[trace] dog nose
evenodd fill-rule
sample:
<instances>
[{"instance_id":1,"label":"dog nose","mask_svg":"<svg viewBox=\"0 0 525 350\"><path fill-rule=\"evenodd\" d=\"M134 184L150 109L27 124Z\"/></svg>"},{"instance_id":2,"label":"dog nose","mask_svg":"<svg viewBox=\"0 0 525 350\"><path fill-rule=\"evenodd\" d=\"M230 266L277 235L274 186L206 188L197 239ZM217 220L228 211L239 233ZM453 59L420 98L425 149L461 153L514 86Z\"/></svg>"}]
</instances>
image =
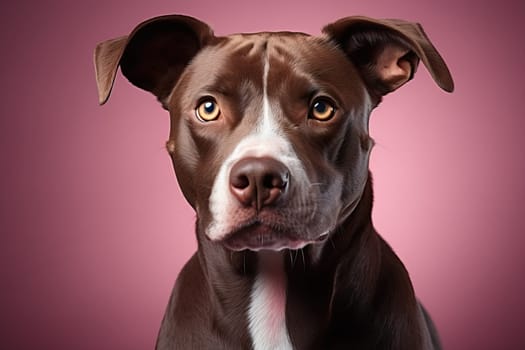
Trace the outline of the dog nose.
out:
<instances>
[{"instance_id":1,"label":"dog nose","mask_svg":"<svg viewBox=\"0 0 525 350\"><path fill-rule=\"evenodd\" d=\"M288 168L282 163L270 157L248 157L240 160L232 167L230 174L230 190L237 200L245 206L250 206L254 208L258 211L265 207L273 204L284 195L288 186L290 174Z\"/></svg>"}]
</instances>

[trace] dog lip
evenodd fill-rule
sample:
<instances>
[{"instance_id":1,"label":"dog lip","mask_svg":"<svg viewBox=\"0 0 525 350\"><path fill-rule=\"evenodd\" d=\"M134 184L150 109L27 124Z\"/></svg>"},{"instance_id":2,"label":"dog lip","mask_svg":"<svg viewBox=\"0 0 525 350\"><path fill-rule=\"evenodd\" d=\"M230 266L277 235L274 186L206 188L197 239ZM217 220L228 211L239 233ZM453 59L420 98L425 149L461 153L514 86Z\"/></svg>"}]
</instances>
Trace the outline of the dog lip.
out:
<instances>
[{"instance_id":1,"label":"dog lip","mask_svg":"<svg viewBox=\"0 0 525 350\"><path fill-rule=\"evenodd\" d=\"M264 224L258 221L245 225L234 231L222 242L227 249L234 251L240 251L245 250L258 251L267 250L278 251L286 249L295 250L300 249L311 243L314 243L318 240L306 240L298 237L289 231L272 228L270 225Z\"/></svg>"}]
</instances>

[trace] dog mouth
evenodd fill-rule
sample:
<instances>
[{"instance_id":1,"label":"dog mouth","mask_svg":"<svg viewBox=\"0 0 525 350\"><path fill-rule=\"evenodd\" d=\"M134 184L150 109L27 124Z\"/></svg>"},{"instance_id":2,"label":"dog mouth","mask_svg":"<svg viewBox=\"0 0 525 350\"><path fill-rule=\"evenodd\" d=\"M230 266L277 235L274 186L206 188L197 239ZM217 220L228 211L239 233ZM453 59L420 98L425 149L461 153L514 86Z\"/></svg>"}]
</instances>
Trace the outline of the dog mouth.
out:
<instances>
[{"instance_id":1,"label":"dog mouth","mask_svg":"<svg viewBox=\"0 0 525 350\"><path fill-rule=\"evenodd\" d=\"M234 251L241 251L245 250L258 251L268 250L273 251L280 251L285 249L292 250L299 250L310 244L321 243L325 241L328 236L328 232L323 233L312 239L305 239L290 231L272 227L271 225L255 221L232 232L223 242L224 246L228 249Z\"/></svg>"}]
</instances>

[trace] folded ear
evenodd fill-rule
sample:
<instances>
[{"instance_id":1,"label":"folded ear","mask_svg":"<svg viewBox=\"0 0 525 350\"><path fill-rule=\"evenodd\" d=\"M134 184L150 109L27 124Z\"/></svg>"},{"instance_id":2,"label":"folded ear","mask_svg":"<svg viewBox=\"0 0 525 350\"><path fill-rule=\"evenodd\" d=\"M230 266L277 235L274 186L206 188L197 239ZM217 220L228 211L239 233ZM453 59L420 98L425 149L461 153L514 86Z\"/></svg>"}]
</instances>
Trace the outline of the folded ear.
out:
<instances>
[{"instance_id":1,"label":"folded ear","mask_svg":"<svg viewBox=\"0 0 525 350\"><path fill-rule=\"evenodd\" d=\"M362 77L371 91L380 96L384 95L395 90L413 78L420 60L424 63L436 83L445 91L452 92L455 87L450 73L443 59L428 38L419 24L393 19L380 20L358 16L341 19L323 28L323 32L339 45L358 68Z\"/></svg>"},{"instance_id":2,"label":"folded ear","mask_svg":"<svg viewBox=\"0 0 525 350\"><path fill-rule=\"evenodd\" d=\"M122 72L131 83L140 88L152 92L167 110L167 98L186 66L197 53L214 38L212 30L204 23L190 17L178 15L168 15L154 18L141 23L132 31L130 35L106 41L97 45L94 54L96 76L100 105L104 104L109 98L119 64Z\"/></svg>"}]
</instances>

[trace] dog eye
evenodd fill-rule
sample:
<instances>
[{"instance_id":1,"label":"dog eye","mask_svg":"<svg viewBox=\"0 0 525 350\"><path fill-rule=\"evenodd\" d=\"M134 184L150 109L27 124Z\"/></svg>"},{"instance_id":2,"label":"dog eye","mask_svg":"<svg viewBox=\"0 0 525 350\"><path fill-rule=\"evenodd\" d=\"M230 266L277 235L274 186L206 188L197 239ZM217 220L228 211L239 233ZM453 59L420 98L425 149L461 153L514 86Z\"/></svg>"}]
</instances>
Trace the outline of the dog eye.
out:
<instances>
[{"instance_id":1,"label":"dog eye","mask_svg":"<svg viewBox=\"0 0 525 350\"><path fill-rule=\"evenodd\" d=\"M220 113L220 109L217 103L213 99L209 98L202 101L195 110L197 118L202 121L207 122L215 120L219 117Z\"/></svg>"},{"instance_id":2,"label":"dog eye","mask_svg":"<svg viewBox=\"0 0 525 350\"><path fill-rule=\"evenodd\" d=\"M319 98L314 100L311 106L309 114L309 118L312 118L321 121L326 121L330 119L335 115L336 109L332 102L325 98Z\"/></svg>"}]
</instances>

